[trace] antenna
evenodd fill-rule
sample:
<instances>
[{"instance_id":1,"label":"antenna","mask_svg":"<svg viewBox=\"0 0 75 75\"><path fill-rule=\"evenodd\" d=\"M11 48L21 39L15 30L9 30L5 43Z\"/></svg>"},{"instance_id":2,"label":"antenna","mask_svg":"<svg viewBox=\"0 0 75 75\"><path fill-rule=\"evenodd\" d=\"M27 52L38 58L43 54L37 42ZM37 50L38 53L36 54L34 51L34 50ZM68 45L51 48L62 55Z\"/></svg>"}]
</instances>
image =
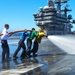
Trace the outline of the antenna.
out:
<instances>
[{"instance_id":1,"label":"antenna","mask_svg":"<svg viewBox=\"0 0 75 75\"><path fill-rule=\"evenodd\" d=\"M54 7L54 2L52 0L48 0L48 6L50 7Z\"/></svg>"}]
</instances>

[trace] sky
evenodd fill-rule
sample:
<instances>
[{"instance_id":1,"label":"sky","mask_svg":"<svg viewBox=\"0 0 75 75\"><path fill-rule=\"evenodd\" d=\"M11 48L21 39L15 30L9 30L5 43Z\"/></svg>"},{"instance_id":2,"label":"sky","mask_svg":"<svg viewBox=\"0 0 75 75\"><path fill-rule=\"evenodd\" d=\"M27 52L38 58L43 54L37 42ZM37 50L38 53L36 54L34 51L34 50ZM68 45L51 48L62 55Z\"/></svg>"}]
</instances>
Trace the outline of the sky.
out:
<instances>
[{"instance_id":1,"label":"sky","mask_svg":"<svg viewBox=\"0 0 75 75\"><path fill-rule=\"evenodd\" d=\"M34 27L36 30L40 28L37 26L36 27L36 22L34 20L34 16L33 15L34 13L38 13L39 12L39 8L41 7L45 8L43 7L49 5L47 4L48 0L0 0L0 31L2 31L4 27L4 24L9 24L10 25L10 29L11 31L15 30L24 29L30 29ZM74 1L73 0L69 0L68 5L70 5L68 8L72 9L72 12L67 13L70 14L74 17L72 18L75 18ZM74 26L73 31L75 28Z\"/></svg>"}]
</instances>

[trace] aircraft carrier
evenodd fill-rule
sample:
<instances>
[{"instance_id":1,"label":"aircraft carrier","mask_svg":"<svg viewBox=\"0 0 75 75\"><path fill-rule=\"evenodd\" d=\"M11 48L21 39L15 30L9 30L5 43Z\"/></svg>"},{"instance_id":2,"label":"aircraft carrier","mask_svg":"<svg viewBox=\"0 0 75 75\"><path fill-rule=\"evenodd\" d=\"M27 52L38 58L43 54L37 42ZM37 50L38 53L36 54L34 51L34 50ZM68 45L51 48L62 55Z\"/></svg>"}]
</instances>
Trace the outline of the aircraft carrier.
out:
<instances>
[{"instance_id":1,"label":"aircraft carrier","mask_svg":"<svg viewBox=\"0 0 75 75\"><path fill-rule=\"evenodd\" d=\"M73 19L72 16L73 15L69 15L66 13L72 10L68 9L67 4L68 0L53 0L55 1L51 0L48 0L48 6L44 6L44 8L40 7L39 13L37 13L33 14L34 18L35 22L36 20L36 25L40 27L40 28L43 27L44 29L45 30L46 30L48 35L55 34L70 34L71 32L71 28L73 28L73 25L71 24L75 23L75 20L71 20Z\"/></svg>"}]
</instances>

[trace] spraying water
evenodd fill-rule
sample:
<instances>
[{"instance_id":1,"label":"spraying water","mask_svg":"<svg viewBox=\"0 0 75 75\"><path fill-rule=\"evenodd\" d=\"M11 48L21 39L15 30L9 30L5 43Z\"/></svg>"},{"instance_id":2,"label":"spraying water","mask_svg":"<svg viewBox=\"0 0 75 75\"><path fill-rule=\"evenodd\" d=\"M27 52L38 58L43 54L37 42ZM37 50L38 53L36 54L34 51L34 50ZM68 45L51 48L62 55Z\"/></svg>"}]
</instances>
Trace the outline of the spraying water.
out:
<instances>
[{"instance_id":1,"label":"spraying water","mask_svg":"<svg viewBox=\"0 0 75 75\"><path fill-rule=\"evenodd\" d=\"M48 36L48 37L50 41L51 41L57 46L69 54L75 54L75 35L52 35Z\"/></svg>"}]
</instances>

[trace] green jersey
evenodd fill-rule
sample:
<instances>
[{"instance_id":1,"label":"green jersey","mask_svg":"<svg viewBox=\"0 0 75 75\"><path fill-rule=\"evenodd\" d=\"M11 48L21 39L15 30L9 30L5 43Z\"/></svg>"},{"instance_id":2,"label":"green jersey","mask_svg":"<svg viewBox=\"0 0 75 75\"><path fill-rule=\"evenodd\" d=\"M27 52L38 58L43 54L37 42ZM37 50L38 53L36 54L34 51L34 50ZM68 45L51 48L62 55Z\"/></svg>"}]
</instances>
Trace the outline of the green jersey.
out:
<instances>
[{"instance_id":1,"label":"green jersey","mask_svg":"<svg viewBox=\"0 0 75 75\"><path fill-rule=\"evenodd\" d=\"M28 39L33 40L35 36L36 38L38 35L38 33L36 31L32 31L29 37L28 38Z\"/></svg>"}]
</instances>

